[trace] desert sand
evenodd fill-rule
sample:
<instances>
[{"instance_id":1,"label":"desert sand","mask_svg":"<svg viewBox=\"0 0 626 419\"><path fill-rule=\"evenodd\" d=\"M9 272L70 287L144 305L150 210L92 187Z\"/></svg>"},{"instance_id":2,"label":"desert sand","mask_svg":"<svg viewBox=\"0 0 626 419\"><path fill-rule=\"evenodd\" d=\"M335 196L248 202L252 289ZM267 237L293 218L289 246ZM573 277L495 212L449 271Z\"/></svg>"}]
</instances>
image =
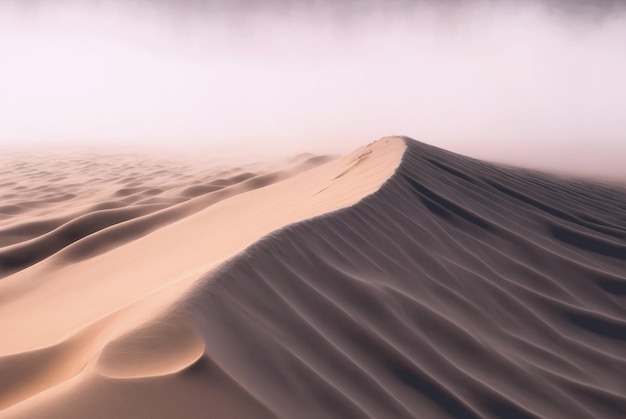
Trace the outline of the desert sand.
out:
<instances>
[{"instance_id":1,"label":"desert sand","mask_svg":"<svg viewBox=\"0 0 626 419\"><path fill-rule=\"evenodd\" d=\"M490 164L401 137L388 137L339 158L303 155L278 166L205 167L194 162L145 159L132 155L85 155L53 159L6 156L0 166L0 418L617 418L626 416L626 191L621 187Z\"/></svg>"}]
</instances>

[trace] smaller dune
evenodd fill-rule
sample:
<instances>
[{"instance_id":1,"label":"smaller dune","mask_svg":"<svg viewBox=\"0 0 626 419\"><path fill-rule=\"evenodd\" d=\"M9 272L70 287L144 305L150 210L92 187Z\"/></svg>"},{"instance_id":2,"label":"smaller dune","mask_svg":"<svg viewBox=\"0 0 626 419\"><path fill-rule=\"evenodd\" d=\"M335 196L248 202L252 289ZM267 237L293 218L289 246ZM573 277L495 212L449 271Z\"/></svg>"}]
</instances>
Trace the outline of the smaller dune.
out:
<instances>
[{"instance_id":1,"label":"smaller dune","mask_svg":"<svg viewBox=\"0 0 626 419\"><path fill-rule=\"evenodd\" d=\"M0 183L0 193L4 192L4 205L0 206L0 279L41 261L80 241L63 255L69 261L92 256L125 242L149 233L160 227L234 195L266 186L328 161L325 156L311 157L304 164L300 161L288 164L283 171L270 173L250 172L241 167L218 171L191 163L139 160L132 156L104 157L94 155L94 161L89 161L86 157L73 159L62 166L53 161L45 161L31 156L29 161L14 162L11 169L4 172L8 180ZM89 181L76 183L79 176L89 177ZM180 176L189 180L180 182ZM226 188L222 193L210 195Z\"/></svg>"},{"instance_id":2,"label":"smaller dune","mask_svg":"<svg viewBox=\"0 0 626 419\"><path fill-rule=\"evenodd\" d=\"M97 369L100 374L113 378L134 378L160 376L180 371L198 361L204 355L204 343L187 323L179 322L173 315L169 318L156 320L135 330L130 334L119 338L107 344L101 352L97 361Z\"/></svg>"}]
</instances>

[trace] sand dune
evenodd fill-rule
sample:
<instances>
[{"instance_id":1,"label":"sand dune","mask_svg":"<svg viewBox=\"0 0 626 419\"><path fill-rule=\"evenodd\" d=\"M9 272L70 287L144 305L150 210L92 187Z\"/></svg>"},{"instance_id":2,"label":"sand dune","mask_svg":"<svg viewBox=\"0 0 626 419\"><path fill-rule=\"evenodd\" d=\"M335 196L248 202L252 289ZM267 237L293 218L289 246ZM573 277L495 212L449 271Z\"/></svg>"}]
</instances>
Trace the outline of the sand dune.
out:
<instances>
[{"instance_id":1,"label":"sand dune","mask_svg":"<svg viewBox=\"0 0 626 419\"><path fill-rule=\"evenodd\" d=\"M618 418L626 415L626 193L623 189L480 162L405 138L385 138L338 160L301 154L281 170L216 169L209 172L121 160L99 162L105 169L87 174L101 180L76 184L75 174L16 163L0 175L4 197L0 233L0 337L0 418L122 417L325 418ZM65 185L52 192L43 185L54 176ZM82 159L75 167L95 168Z\"/></svg>"},{"instance_id":2,"label":"sand dune","mask_svg":"<svg viewBox=\"0 0 626 419\"><path fill-rule=\"evenodd\" d=\"M5 213L5 221L0 227L0 277L13 273L48 257L75 242L91 235L70 253L77 258L89 256L150 232L161 226L194 213L226 198L277 182L329 160L327 155L296 162L290 166L270 173L254 173L238 168L227 171L202 170L192 167L162 163L132 162L132 156L108 158L103 162L93 161L87 156L69 162L59 174L59 164L49 164L51 169L40 168L47 163L40 160L14 163L4 174L8 180L2 184L13 193L4 193L3 198L7 204L3 207L16 209ZM63 190L72 190L76 194L67 194ZM80 178L84 179L84 184L75 183ZM58 205L63 201L72 201L68 204ZM59 183L72 178L71 183ZM71 176L74 171L80 176Z\"/></svg>"}]
</instances>

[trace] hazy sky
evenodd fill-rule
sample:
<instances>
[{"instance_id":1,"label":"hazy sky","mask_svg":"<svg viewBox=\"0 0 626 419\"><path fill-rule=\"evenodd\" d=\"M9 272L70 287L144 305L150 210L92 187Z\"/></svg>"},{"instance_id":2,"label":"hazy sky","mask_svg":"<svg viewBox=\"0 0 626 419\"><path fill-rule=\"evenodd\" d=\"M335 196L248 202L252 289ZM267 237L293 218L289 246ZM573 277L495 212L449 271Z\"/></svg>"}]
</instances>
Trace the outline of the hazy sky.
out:
<instances>
[{"instance_id":1,"label":"hazy sky","mask_svg":"<svg viewBox=\"0 0 626 419\"><path fill-rule=\"evenodd\" d=\"M71 1L1 0L0 5L0 146L44 143L202 145L221 147L239 145L255 148L344 152L388 134L406 135L459 152L512 162L530 162L584 170L626 173L626 21L626 17L616 1L449 1L445 2L377 1L213 1L185 0Z\"/></svg>"}]
</instances>

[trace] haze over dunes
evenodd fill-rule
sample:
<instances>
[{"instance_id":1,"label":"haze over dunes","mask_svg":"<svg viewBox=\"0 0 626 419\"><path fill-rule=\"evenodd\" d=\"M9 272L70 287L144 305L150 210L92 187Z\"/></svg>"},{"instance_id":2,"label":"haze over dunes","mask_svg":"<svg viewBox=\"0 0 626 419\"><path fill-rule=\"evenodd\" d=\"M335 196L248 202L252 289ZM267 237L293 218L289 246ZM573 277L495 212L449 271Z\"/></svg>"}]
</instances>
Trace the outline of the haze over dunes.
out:
<instances>
[{"instance_id":1,"label":"haze over dunes","mask_svg":"<svg viewBox=\"0 0 626 419\"><path fill-rule=\"evenodd\" d=\"M0 5L0 151L3 147L62 144L67 146L101 144L123 147L136 144L178 149L192 146L210 152L217 147L295 154L302 151L345 154L377 137L404 133L477 158L578 175L592 175L626 179L623 105L626 100L626 48L626 8L621 0L475 0L471 1L397 0L302 1L298 0L180 0L78 1L3 0Z\"/></svg>"},{"instance_id":2,"label":"haze over dunes","mask_svg":"<svg viewBox=\"0 0 626 419\"><path fill-rule=\"evenodd\" d=\"M626 193L620 188L486 163L405 138L390 136L336 159L301 155L279 167L213 168L126 156L102 156L65 163L65 172L43 165L14 161L3 166L0 185L8 203L0 223L2 278L0 282L0 418L126 417L267 417L406 418L540 417L613 418L626 415Z\"/></svg>"}]
</instances>

